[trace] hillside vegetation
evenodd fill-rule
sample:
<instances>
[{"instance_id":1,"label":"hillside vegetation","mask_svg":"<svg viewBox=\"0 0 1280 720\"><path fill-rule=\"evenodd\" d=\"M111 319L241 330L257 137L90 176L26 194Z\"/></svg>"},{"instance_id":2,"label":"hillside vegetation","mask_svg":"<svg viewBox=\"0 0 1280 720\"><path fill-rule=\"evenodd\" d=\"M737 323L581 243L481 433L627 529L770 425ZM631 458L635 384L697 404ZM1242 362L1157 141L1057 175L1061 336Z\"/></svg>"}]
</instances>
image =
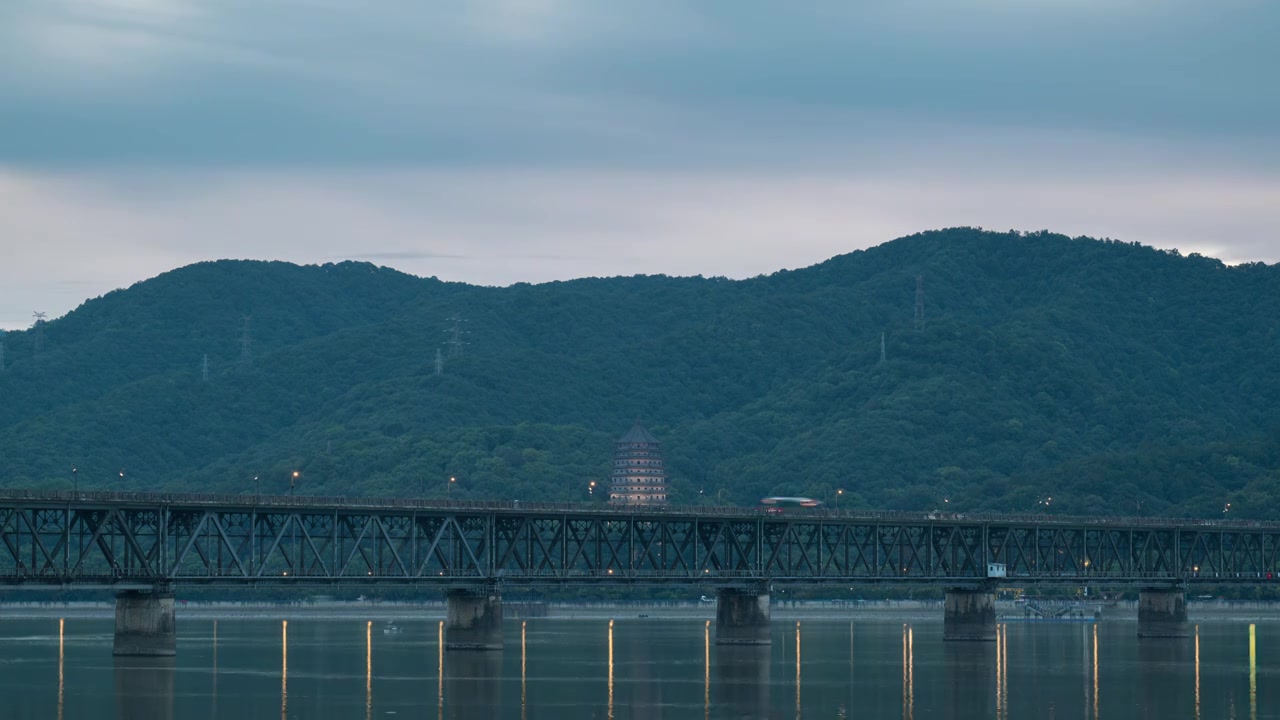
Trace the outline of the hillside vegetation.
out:
<instances>
[{"instance_id":1,"label":"hillside vegetation","mask_svg":"<svg viewBox=\"0 0 1280 720\"><path fill-rule=\"evenodd\" d=\"M587 500L587 482L607 478L613 439L640 417L665 444L676 502L753 503L766 494L804 494L848 507L1028 511L1058 512L1218 516L1280 517L1280 266L1226 266L1217 260L1112 241L959 228L910 236L809 267L745 280L639 276L488 288L423 279L360 262L301 267L282 263L223 261L192 265L87 302L65 317L45 324L38 355L33 330L6 336L7 368L0 376L0 484L11 487L68 488L75 465L83 488L253 492L281 492L292 470L301 472L300 493L348 495L424 495L532 500ZM925 327L914 328L916 275L925 277ZM460 355L445 344L453 316L466 319ZM244 317L249 320L249 361L241 360ZM444 351L444 373L434 373L437 349Z\"/></svg>"}]
</instances>

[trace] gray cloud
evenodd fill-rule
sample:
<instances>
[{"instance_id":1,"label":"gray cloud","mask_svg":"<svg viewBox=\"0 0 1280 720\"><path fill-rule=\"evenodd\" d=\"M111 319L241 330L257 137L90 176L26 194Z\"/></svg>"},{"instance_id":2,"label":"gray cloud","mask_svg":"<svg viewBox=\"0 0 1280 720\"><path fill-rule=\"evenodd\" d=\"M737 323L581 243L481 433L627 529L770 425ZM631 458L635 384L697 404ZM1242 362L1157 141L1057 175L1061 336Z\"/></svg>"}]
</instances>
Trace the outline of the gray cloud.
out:
<instances>
[{"instance_id":1,"label":"gray cloud","mask_svg":"<svg viewBox=\"0 0 1280 720\"><path fill-rule=\"evenodd\" d=\"M1258 0L972 0L818 1L794 7L762 2L706 3L671 0L621 4L582 0L377 0L5 0L0 17L0 326L25 327L34 308L61 315L84 299L185 263L224 256L307 261L352 257L391 262L408 272L487 284L642 272L744 276L807 264L925 228L970 225L1111 236L1228 259L1279 261L1280 96L1272 76L1280 63L1280 6Z\"/></svg>"},{"instance_id":2,"label":"gray cloud","mask_svg":"<svg viewBox=\"0 0 1280 720\"><path fill-rule=\"evenodd\" d=\"M231 165L547 165L720 166L825 159L833 148L848 161L864 158L869 139L888 133L901 136L940 126L1129 135L1138 140L1208 144L1243 161L1274 167L1280 102L1271 74L1280 64L1280 52L1264 29L1280 24L1280 8L1265 2L1046 1L1033 8L1011 2L938 0L880 4L822 0L790 13L771 3L702 4L670 1L627 5L559 0L513 0L458 4L384 0L375 6L307 0L10 0L0 10L0 91L10 98L0 123L0 158L19 164L165 163Z\"/></svg>"}]
</instances>

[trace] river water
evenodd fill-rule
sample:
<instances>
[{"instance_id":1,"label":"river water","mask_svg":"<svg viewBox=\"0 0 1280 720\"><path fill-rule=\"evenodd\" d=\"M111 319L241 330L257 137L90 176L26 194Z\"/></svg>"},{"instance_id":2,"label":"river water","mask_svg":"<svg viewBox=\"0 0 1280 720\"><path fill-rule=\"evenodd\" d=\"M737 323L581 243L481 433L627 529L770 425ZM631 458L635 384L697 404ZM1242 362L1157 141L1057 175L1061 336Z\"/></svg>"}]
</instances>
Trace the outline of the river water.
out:
<instances>
[{"instance_id":1,"label":"river water","mask_svg":"<svg viewBox=\"0 0 1280 720\"><path fill-rule=\"evenodd\" d=\"M400 621L400 633L386 633L384 620L179 620L178 658L167 660L113 659L110 620L56 619L0 620L0 717L8 719L253 719L558 718L1012 718L1280 718L1280 623L1224 622L1197 625L1187 640L1138 640L1133 622L1002 624L997 643L943 643L941 622L841 621L774 621L772 647L718 647L712 627L702 620L633 619L508 621L503 652L443 652L441 623Z\"/></svg>"}]
</instances>

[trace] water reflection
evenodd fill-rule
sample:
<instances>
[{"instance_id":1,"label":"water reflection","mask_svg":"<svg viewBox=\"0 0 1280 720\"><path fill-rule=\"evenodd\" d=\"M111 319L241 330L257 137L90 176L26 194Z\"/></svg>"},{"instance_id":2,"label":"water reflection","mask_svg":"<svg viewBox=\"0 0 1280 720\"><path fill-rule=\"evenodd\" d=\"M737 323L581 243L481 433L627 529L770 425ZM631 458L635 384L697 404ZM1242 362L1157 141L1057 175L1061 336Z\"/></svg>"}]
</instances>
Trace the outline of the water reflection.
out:
<instances>
[{"instance_id":1,"label":"water reflection","mask_svg":"<svg viewBox=\"0 0 1280 720\"><path fill-rule=\"evenodd\" d=\"M709 620L704 623L704 720L710 717L710 636L709 632L710 624Z\"/></svg>"},{"instance_id":2,"label":"water reflection","mask_svg":"<svg viewBox=\"0 0 1280 720\"><path fill-rule=\"evenodd\" d=\"M1280 653L1245 622L1192 625L1192 636L1180 641L1138 641L1125 623L999 625L995 643L943 643L936 623L921 623L921 646L914 646L914 622L830 622L777 623L772 646L713 646L707 621L625 622L609 627L607 619L583 622L548 621L534 628L539 673L530 673L528 623L508 625L508 640L521 646L506 653L444 651L442 627L432 639L429 622L407 623L404 642L381 640L378 713L372 713L372 625L361 639L352 621L221 621L187 638L174 675L172 661L127 658L110 663L111 620L59 620L56 636L44 631L31 638L30 622L0 620L0 696L5 698L4 720L131 718L228 719L275 717L277 700L283 717L322 720L385 717L597 718L694 717L701 704L704 718L809 717L923 717L962 720L1059 717L1066 718L1280 718L1277 701L1264 687ZM431 654L437 654L437 699L430 695ZM1017 709L1012 708L1009 685L1019 687ZM703 648L698 658L697 622L702 622ZM1101 638L1108 639L1107 663L1102 663ZM364 652L365 672L350 660ZM101 690L117 695L93 705ZM270 674L280 661L279 690Z\"/></svg>"},{"instance_id":3,"label":"water reflection","mask_svg":"<svg viewBox=\"0 0 1280 720\"><path fill-rule=\"evenodd\" d=\"M903 688L902 708L904 720L914 720L914 662L913 629L909 624L903 624L902 638L903 662L902 668Z\"/></svg>"},{"instance_id":4,"label":"water reflection","mask_svg":"<svg viewBox=\"0 0 1280 720\"><path fill-rule=\"evenodd\" d=\"M448 717L463 720L478 718L503 718L501 698L503 651L483 650L460 650L447 653L444 666L444 678L445 694L451 699L446 708Z\"/></svg>"},{"instance_id":5,"label":"water reflection","mask_svg":"<svg viewBox=\"0 0 1280 720\"><path fill-rule=\"evenodd\" d=\"M798 620L795 625L795 683L796 705L796 718L800 719L802 706L801 697L801 643L800 630L801 624Z\"/></svg>"},{"instance_id":6,"label":"water reflection","mask_svg":"<svg viewBox=\"0 0 1280 720\"><path fill-rule=\"evenodd\" d=\"M366 713L366 720L371 720L372 716L372 654L371 650L372 636L371 631L372 625L372 621L367 621L366 628L366 681L365 685L366 695L365 705Z\"/></svg>"},{"instance_id":7,"label":"water reflection","mask_svg":"<svg viewBox=\"0 0 1280 720\"><path fill-rule=\"evenodd\" d=\"M1171 699L1175 701L1184 715L1186 706L1193 703L1193 697L1187 697L1188 684L1187 676L1193 672L1194 660L1191 647L1184 639L1160 638L1138 642L1138 664L1139 684L1141 692L1142 717L1163 720L1169 716L1168 711L1159 709L1167 705Z\"/></svg>"},{"instance_id":8,"label":"water reflection","mask_svg":"<svg viewBox=\"0 0 1280 720\"><path fill-rule=\"evenodd\" d=\"M1000 670L999 649L999 634L997 634L997 643L975 642L943 642L942 647L944 658L944 681L951 694L944 703L946 717L958 718L1002 716L996 705L999 691L995 676Z\"/></svg>"},{"instance_id":9,"label":"water reflection","mask_svg":"<svg viewBox=\"0 0 1280 720\"><path fill-rule=\"evenodd\" d=\"M218 714L217 709L218 685L218 621L214 620L212 624L212 642L211 701L210 705L211 713L211 717L216 718Z\"/></svg>"},{"instance_id":10,"label":"water reflection","mask_svg":"<svg viewBox=\"0 0 1280 720\"><path fill-rule=\"evenodd\" d=\"M1092 690L1093 714L1094 720L1098 720L1099 714L1099 651L1098 626L1095 622L1092 627L1092 675L1093 683Z\"/></svg>"},{"instance_id":11,"label":"water reflection","mask_svg":"<svg viewBox=\"0 0 1280 720\"><path fill-rule=\"evenodd\" d=\"M1194 710L1195 720L1200 720L1201 716L1200 662L1200 629L1198 623L1195 627L1194 640Z\"/></svg>"},{"instance_id":12,"label":"water reflection","mask_svg":"<svg viewBox=\"0 0 1280 720\"><path fill-rule=\"evenodd\" d=\"M65 659L64 648L64 637L65 619L60 617L59 622L58 661L57 715L58 720L63 720L64 708L64 663Z\"/></svg>"},{"instance_id":13,"label":"water reflection","mask_svg":"<svg viewBox=\"0 0 1280 720\"><path fill-rule=\"evenodd\" d=\"M282 621L282 638L281 642L282 650L281 696L281 720L287 720L287 704L288 694L287 687L288 665L288 620Z\"/></svg>"},{"instance_id":14,"label":"water reflection","mask_svg":"<svg viewBox=\"0 0 1280 720\"><path fill-rule=\"evenodd\" d=\"M607 688L608 693L607 704L607 714L608 720L614 720L614 646L613 639L614 621L611 619L608 624L608 638L607 642L608 646L607 671L608 675Z\"/></svg>"},{"instance_id":15,"label":"water reflection","mask_svg":"<svg viewBox=\"0 0 1280 720\"><path fill-rule=\"evenodd\" d=\"M1257 720L1257 678L1256 655L1256 624L1249 624L1249 681L1250 703L1250 716L1251 720Z\"/></svg>"},{"instance_id":16,"label":"water reflection","mask_svg":"<svg viewBox=\"0 0 1280 720\"><path fill-rule=\"evenodd\" d=\"M444 627L444 621L440 621L438 627L437 649L438 651L438 673L437 704L438 718L442 720L444 716Z\"/></svg>"},{"instance_id":17,"label":"water reflection","mask_svg":"<svg viewBox=\"0 0 1280 720\"><path fill-rule=\"evenodd\" d=\"M713 655L711 666L714 677L710 685L711 705L717 709L717 716L733 718L761 718L770 716L770 670L771 648L767 645L711 645Z\"/></svg>"},{"instance_id":18,"label":"water reflection","mask_svg":"<svg viewBox=\"0 0 1280 720\"><path fill-rule=\"evenodd\" d=\"M526 665L527 657L526 653L527 645L527 638L526 634L527 626L527 621L522 621L521 626L521 716L522 720L527 719L527 669Z\"/></svg>"},{"instance_id":19,"label":"water reflection","mask_svg":"<svg viewBox=\"0 0 1280 720\"><path fill-rule=\"evenodd\" d=\"M114 658L114 684L116 704L116 716L120 718L155 720L171 720L174 716L174 692L176 659L172 657L135 657L122 656Z\"/></svg>"}]
</instances>

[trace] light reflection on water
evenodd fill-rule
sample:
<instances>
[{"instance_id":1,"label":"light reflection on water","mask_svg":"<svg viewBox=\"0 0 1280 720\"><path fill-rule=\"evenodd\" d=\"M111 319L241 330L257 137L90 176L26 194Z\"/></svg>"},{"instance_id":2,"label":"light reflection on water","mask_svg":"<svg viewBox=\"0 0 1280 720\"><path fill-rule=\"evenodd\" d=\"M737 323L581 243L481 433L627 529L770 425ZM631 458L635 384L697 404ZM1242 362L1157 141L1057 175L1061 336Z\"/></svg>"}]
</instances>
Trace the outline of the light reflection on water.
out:
<instances>
[{"instance_id":1,"label":"light reflection on water","mask_svg":"<svg viewBox=\"0 0 1280 720\"><path fill-rule=\"evenodd\" d=\"M509 623L507 652L444 652L442 623L402 621L402 633L375 635L370 620L295 620L289 621L180 621L179 653L176 659L111 658L111 621L67 619L0 621L0 696L5 698L4 718L249 718L263 716L278 701L281 718L419 717L434 704L437 718L508 717L518 702L521 717L603 718L668 717L883 717L1012 718L1035 717L1225 717L1280 718L1273 689L1280 678L1280 655L1272 650L1280 625L1219 623L1196 626L1190 640L1137 640L1133 623L1001 624L994 643L942 643L940 622L775 622L773 646L716 646L713 626L704 620L539 620Z\"/></svg>"}]
</instances>

